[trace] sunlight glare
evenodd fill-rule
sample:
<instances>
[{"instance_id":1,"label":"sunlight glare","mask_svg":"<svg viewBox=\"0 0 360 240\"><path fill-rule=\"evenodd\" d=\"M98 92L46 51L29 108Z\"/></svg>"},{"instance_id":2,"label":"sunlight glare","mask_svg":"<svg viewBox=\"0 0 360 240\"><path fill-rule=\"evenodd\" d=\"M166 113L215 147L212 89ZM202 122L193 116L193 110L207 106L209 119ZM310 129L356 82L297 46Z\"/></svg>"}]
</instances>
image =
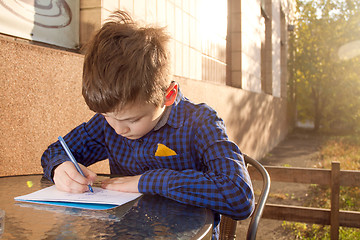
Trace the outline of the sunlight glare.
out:
<instances>
[{"instance_id":1,"label":"sunlight glare","mask_svg":"<svg viewBox=\"0 0 360 240\"><path fill-rule=\"evenodd\" d=\"M210 36L214 34L220 35L222 37L226 36L227 30L227 1L219 0L202 0L200 6L199 10L200 18L200 26L201 34L206 36Z\"/></svg>"},{"instance_id":2,"label":"sunlight glare","mask_svg":"<svg viewBox=\"0 0 360 240\"><path fill-rule=\"evenodd\" d=\"M341 60L347 60L356 57L360 55L360 40L356 40L345 44L340 47L338 51L338 55Z\"/></svg>"}]
</instances>

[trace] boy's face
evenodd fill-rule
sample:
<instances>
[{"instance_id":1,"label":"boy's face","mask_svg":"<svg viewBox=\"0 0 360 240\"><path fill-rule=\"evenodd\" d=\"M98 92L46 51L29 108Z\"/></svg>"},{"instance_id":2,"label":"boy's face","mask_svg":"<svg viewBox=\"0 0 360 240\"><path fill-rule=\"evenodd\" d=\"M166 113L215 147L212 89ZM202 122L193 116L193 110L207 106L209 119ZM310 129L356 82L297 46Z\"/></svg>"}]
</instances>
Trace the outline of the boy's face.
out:
<instances>
[{"instance_id":1,"label":"boy's face","mask_svg":"<svg viewBox=\"0 0 360 240\"><path fill-rule=\"evenodd\" d=\"M133 140L141 138L153 129L161 117L161 116L165 109L165 106L157 107L153 104L149 103L135 103L133 104L127 104L122 110L115 112L109 112L103 114L106 120L109 124L116 132L118 134L126 138Z\"/></svg>"}]
</instances>

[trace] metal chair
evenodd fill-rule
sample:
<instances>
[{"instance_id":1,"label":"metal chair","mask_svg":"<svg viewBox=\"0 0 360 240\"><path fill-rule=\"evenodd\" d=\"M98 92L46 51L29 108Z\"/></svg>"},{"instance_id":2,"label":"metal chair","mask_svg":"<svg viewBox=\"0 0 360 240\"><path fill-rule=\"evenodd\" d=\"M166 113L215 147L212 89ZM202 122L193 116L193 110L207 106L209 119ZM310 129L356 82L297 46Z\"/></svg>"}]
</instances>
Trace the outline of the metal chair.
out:
<instances>
[{"instance_id":1,"label":"metal chair","mask_svg":"<svg viewBox=\"0 0 360 240\"><path fill-rule=\"evenodd\" d=\"M246 164L250 164L261 174L263 182L263 186L258 200L254 211L250 218L251 218L250 225L249 223L246 240L252 240L256 239L256 236L259 222L263 212L269 194L270 188L270 177L267 171L259 162L244 154L244 159ZM220 223L220 233L219 240L235 240L236 234L237 221L230 218L231 217L223 216L222 215Z\"/></svg>"}]
</instances>

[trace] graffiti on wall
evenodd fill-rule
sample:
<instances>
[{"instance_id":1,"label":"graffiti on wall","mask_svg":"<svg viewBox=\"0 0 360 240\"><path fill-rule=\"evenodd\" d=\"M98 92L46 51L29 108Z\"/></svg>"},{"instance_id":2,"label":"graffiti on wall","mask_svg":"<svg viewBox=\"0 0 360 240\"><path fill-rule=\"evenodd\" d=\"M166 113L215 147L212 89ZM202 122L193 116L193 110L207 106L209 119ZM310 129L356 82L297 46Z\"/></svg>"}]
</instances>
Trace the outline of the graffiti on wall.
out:
<instances>
[{"instance_id":1,"label":"graffiti on wall","mask_svg":"<svg viewBox=\"0 0 360 240\"><path fill-rule=\"evenodd\" d=\"M70 48L74 48L78 45L79 13L79 0L0 0L0 33L28 39L65 47Z\"/></svg>"}]
</instances>

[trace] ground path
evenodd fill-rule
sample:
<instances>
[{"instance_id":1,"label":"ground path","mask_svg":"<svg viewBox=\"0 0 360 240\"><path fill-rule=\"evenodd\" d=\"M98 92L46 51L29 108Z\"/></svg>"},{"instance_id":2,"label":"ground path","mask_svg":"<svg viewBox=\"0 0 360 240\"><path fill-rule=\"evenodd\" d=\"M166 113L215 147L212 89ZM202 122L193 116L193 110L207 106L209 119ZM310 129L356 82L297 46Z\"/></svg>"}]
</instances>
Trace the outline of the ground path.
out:
<instances>
[{"instance_id":1,"label":"ground path","mask_svg":"<svg viewBox=\"0 0 360 240\"><path fill-rule=\"evenodd\" d=\"M291 133L276 147L266 156L262 159L258 160L264 165L280 166L301 167L308 167L310 168L318 166L320 157L319 150L324 138L309 131L301 130L296 130ZM269 200L268 201L269 203L288 204L301 206L309 185L286 183L272 182ZM283 221L265 219L261 219L257 235L258 240L275 240L293 239L288 233L284 231L281 225ZM237 240L245 239L244 231L245 233L249 221L242 221L244 222L239 222L237 230ZM257 188L261 186L261 183L255 183L255 193Z\"/></svg>"}]
</instances>

